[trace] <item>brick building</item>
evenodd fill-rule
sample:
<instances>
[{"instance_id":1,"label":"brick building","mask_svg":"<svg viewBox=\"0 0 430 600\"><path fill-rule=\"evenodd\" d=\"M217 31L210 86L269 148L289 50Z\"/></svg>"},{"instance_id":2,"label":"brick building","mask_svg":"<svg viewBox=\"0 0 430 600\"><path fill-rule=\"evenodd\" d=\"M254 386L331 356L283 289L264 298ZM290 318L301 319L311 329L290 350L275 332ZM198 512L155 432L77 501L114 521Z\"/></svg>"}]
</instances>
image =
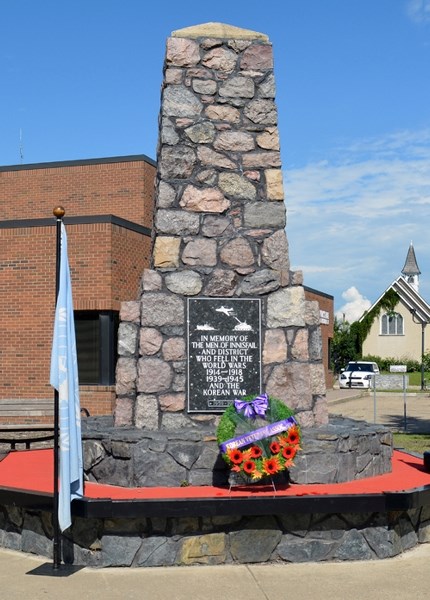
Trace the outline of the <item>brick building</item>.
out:
<instances>
[{"instance_id":1,"label":"brick building","mask_svg":"<svg viewBox=\"0 0 430 600\"><path fill-rule=\"evenodd\" d=\"M121 301L137 298L141 275L150 262L155 162L143 155L0 167L0 423L52 422L52 410L45 410L52 403L53 393L49 381L49 374L55 295L55 219L52 213L54 206L64 205L72 276L78 350L81 404L93 415L112 414L115 399L114 380L118 315ZM329 369L330 341L333 335L333 297L305 286L306 299L318 301L320 306L323 352L327 386L332 386L332 374ZM16 415L16 408L21 403L24 414Z\"/></svg>"},{"instance_id":2,"label":"brick building","mask_svg":"<svg viewBox=\"0 0 430 600\"><path fill-rule=\"evenodd\" d=\"M55 206L64 205L71 268L79 361L81 403L92 415L112 413L114 398L115 345L120 302L137 298L141 275L150 260L155 162L143 155L124 157L0 167L0 419L1 423L46 422L52 421L51 411L40 409L51 401L53 394L49 381L49 372L55 298L55 219L52 212ZM35 404L34 410L26 410L26 416L12 416L17 411L8 407L8 401L28 406L28 400Z\"/></svg>"},{"instance_id":3,"label":"brick building","mask_svg":"<svg viewBox=\"0 0 430 600\"><path fill-rule=\"evenodd\" d=\"M328 389L333 387L334 379L332 370L330 367L331 347L334 331L334 300L333 296L317 290L304 286L305 296L308 301L317 301L320 309L320 319L323 357L323 362L325 373L325 378L326 386Z\"/></svg>"}]
</instances>

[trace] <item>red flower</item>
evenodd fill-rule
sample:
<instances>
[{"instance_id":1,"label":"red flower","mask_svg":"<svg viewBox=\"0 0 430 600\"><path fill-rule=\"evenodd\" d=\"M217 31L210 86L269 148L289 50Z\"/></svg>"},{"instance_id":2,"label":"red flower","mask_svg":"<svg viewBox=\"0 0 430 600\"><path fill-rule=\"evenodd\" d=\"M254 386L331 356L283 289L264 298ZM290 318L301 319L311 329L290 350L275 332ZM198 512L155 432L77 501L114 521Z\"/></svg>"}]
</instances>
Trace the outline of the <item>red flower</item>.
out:
<instances>
[{"instance_id":1,"label":"red flower","mask_svg":"<svg viewBox=\"0 0 430 600\"><path fill-rule=\"evenodd\" d=\"M295 445L299 444L300 438L299 432L297 427L295 426L294 426L289 429L288 433L287 440L290 445Z\"/></svg>"},{"instance_id":2,"label":"red flower","mask_svg":"<svg viewBox=\"0 0 430 600\"><path fill-rule=\"evenodd\" d=\"M239 464L242 462L243 458L243 453L238 449L232 449L227 452L228 457L230 461L234 464Z\"/></svg>"},{"instance_id":3,"label":"red flower","mask_svg":"<svg viewBox=\"0 0 430 600\"><path fill-rule=\"evenodd\" d=\"M253 461L249 460L243 463L243 470L248 474L252 474L256 469L256 465Z\"/></svg>"},{"instance_id":4,"label":"red flower","mask_svg":"<svg viewBox=\"0 0 430 600\"><path fill-rule=\"evenodd\" d=\"M270 445L270 450L272 453L273 454L277 454L279 453L281 448L279 443L275 441L272 441Z\"/></svg>"},{"instance_id":5,"label":"red flower","mask_svg":"<svg viewBox=\"0 0 430 600\"><path fill-rule=\"evenodd\" d=\"M282 452L282 456L287 460L292 460L294 457L297 451L295 447L289 446L285 446Z\"/></svg>"},{"instance_id":6,"label":"red flower","mask_svg":"<svg viewBox=\"0 0 430 600\"><path fill-rule=\"evenodd\" d=\"M262 453L262 451L260 447L258 446L252 446L250 449L250 454L251 458L257 458L261 457Z\"/></svg>"},{"instance_id":7,"label":"red flower","mask_svg":"<svg viewBox=\"0 0 430 600\"><path fill-rule=\"evenodd\" d=\"M263 470L266 474L270 475L275 474L281 469L281 466L277 457L272 457L274 458L265 459L263 462Z\"/></svg>"}]
</instances>

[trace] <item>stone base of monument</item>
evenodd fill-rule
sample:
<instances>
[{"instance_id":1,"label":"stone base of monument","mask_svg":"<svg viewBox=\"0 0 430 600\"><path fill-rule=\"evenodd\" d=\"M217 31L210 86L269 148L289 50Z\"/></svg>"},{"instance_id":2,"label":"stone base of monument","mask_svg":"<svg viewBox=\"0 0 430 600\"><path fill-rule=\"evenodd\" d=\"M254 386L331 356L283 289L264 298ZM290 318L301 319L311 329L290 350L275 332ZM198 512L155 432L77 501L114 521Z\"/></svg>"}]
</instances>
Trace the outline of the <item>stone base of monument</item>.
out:
<instances>
[{"instance_id":1,"label":"stone base of monument","mask_svg":"<svg viewBox=\"0 0 430 600\"><path fill-rule=\"evenodd\" d=\"M245 516L239 515L172 517L89 518L74 517L72 529L63 537L63 555L65 563L93 567L141 567L240 564L275 562L279 564L328 561L367 560L391 558L421 543L428 542L430 530L430 506L425 506L406 510L383 512L346 512L307 514L294 512L278 515ZM49 512L11 506L2 506L2 524L0 528L0 546L7 548L52 557L52 539L49 533L51 517Z\"/></svg>"},{"instance_id":2,"label":"stone base of monument","mask_svg":"<svg viewBox=\"0 0 430 600\"><path fill-rule=\"evenodd\" d=\"M149 431L114 427L110 417L84 419L83 424L84 464L86 476L90 481L127 487L169 487L193 485L208 485L223 486L235 483L227 466L220 456L213 429L203 426L187 429ZM295 465L289 471L290 482L304 484L325 483L340 483L388 473L391 469L392 445L392 433L384 427L334 416L328 425L302 430L302 449L295 458Z\"/></svg>"},{"instance_id":3,"label":"stone base of monument","mask_svg":"<svg viewBox=\"0 0 430 600\"><path fill-rule=\"evenodd\" d=\"M396 556L420 543L430 541L430 508L427 491L423 489L420 496L413 490L413 496L400 494L318 495L312 494L301 497L258 496L196 498L192 495L170 498L165 492L142 502L137 499L123 501L92 498L75 508L72 527L63 536L63 558L66 563L98 567L128 566L133 567L239 564L275 562L279 563L383 559ZM142 430L113 428L111 419L84 419L85 468L89 479L127 486L178 486L193 482L227 484L229 473L219 459L218 449L209 429L147 432ZM328 426L303 432L303 450L290 474L292 480L309 482L338 482L367 477L389 471L391 466L391 433L384 428L348 419L334 418ZM50 509L45 497L35 505L35 495L17 500L10 489L0 500L0 546L52 557L52 530Z\"/></svg>"}]
</instances>

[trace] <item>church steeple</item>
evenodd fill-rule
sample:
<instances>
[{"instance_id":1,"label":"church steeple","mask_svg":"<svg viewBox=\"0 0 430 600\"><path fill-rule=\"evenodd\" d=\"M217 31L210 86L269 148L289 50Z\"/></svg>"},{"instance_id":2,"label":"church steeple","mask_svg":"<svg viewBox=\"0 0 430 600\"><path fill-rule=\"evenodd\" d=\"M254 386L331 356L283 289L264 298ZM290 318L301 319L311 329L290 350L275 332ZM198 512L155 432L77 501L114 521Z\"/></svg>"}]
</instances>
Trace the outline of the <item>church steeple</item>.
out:
<instances>
[{"instance_id":1,"label":"church steeple","mask_svg":"<svg viewBox=\"0 0 430 600\"><path fill-rule=\"evenodd\" d=\"M414 248L411 241L408 251L404 266L402 270L402 274L407 282L419 293L419 276L421 273L418 266L416 259Z\"/></svg>"}]
</instances>

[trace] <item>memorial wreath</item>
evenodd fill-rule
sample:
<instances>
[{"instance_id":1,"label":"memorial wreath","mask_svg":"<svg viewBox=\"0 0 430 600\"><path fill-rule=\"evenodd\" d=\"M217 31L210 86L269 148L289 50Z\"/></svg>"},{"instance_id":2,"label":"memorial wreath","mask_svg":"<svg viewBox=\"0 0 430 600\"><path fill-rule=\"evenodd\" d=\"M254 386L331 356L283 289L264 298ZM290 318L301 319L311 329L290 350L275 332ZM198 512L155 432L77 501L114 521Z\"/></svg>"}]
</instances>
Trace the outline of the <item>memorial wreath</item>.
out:
<instances>
[{"instance_id":1,"label":"memorial wreath","mask_svg":"<svg viewBox=\"0 0 430 600\"><path fill-rule=\"evenodd\" d=\"M217 429L217 439L222 456L233 472L242 474L248 477L253 481L257 481L264 477L276 475L292 466L294 457L300 448L300 428L294 416L294 412L281 401L270 397L266 393L256 397L250 396L235 400L233 404L224 412Z\"/></svg>"}]
</instances>

